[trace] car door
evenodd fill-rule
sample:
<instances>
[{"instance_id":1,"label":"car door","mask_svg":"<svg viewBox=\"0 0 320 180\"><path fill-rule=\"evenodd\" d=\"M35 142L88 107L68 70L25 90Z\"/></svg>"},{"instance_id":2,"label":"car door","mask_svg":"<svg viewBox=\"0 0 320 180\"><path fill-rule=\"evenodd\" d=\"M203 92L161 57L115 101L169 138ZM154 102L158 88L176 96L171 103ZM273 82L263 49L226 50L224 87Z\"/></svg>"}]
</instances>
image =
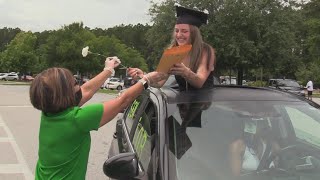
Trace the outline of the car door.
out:
<instances>
[{"instance_id":1,"label":"car door","mask_svg":"<svg viewBox=\"0 0 320 180\"><path fill-rule=\"evenodd\" d=\"M152 162L152 151L155 147L156 131L156 124L157 120L156 113L156 107L147 94L142 94L136 98L133 102L126 110L122 119L118 120L116 127L116 132L111 147L109 151L109 157L111 157L118 153L135 152L138 159L141 171L142 176L137 179L151 179L147 177L153 175Z\"/></svg>"},{"instance_id":2,"label":"car door","mask_svg":"<svg viewBox=\"0 0 320 180\"><path fill-rule=\"evenodd\" d=\"M116 130L113 136L114 138L111 144L108 157L111 157L120 153L130 152L132 150L129 146L128 142L130 138L128 133L130 133L135 119L136 119L141 116L143 105L147 99L148 97L145 95L140 95L130 104L123 114L124 114L122 118L117 121L116 126Z\"/></svg>"}]
</instances>

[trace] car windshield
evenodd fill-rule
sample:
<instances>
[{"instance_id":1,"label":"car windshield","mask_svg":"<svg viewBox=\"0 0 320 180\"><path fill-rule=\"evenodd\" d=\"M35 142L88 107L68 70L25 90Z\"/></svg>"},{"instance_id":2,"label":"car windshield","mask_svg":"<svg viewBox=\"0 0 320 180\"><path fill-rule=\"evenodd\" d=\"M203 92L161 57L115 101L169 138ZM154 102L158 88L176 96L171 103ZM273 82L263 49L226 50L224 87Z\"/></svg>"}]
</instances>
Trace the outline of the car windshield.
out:
<instances>
[{"instance_id":1,"label":"car windshield","mask_svg":"<svg viewBox=\"0 0 320 180\"><path fill-rule=\"evenodd\" d=\"M283 86L294 87L300 87L300 86L296 81L288 80L279 80L278 83L279 86Z\"/></svg>"},{"instance_id":2,"label":"car windshield","mask_svg":"<svg viewBox=\"0 0 320 180\"><path fill-rule=\"evenodd\" d=\"M299 102L265 101L263 103L260 101L217 101L211 102L185 104L168 104L168 110L169 168L171 179L176 179L180 180L189 179L200 179L204 180L215 179L220 179L227 180L236 177L236 179L295 179L306 178L310 180L316 180L320 179L320 110L306 103Z\"/></svg>"}]
</instances>

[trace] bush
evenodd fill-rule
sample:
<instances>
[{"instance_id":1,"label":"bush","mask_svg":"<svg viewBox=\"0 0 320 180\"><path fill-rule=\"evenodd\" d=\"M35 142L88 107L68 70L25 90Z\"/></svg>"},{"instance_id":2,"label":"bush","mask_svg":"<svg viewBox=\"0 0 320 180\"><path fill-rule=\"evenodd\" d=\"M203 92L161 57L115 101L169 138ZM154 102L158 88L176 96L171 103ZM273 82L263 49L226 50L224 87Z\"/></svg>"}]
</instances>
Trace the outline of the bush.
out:
<instances>
[{"instance_id":1,"label":"bush","mask_svg":"<svg viewBox=\"0 0 320 180\"><path fill-rule=\"evenodd\" d=\"M248 82L248 86L259 87L263 87L267 86L267 82L265 81L251 81L253 82Z\"/></svg>"}]
</instances>

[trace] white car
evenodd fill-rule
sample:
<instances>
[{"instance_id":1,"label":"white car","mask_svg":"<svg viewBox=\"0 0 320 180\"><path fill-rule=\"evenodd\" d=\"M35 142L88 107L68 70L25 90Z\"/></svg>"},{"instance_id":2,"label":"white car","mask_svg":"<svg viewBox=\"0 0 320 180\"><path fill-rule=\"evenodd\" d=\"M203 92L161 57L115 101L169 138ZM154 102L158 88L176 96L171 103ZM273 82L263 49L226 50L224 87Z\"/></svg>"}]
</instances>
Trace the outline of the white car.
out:
<instances>
[{"instance_id":1,"label":"white car","mask_svg":"<svg viewBox=\"0 0 320 180\"><path fill-rule=\"evenodd\" d=\"M8 73L0 73L0 80L6 80L5 77L6 77Z\"/></svg>"},{"instance_id":2,"label":"white car","mask_svg":"<svg viewBox=\"0 0 320 180\"><path fill-rule=\"evenodd\" d=\"M119 78L109 78L111 79L107 79L104 85L104 88L109 89L115 89L120 90L124 89L124 82Z\"/></svg>"},{"instance_id":3,"label":"white car","mask_svg":"<svg viewBox=\"0 0 320 180\"><path fill-rule=\"evenodd\" d=\"M0 76L1 81L2 80L7 80L5 81L12 80L18 80L19 78L18 74L11 74L13 73L5 74L5 72L3 76Z\"/></svg>"}]
</instances>

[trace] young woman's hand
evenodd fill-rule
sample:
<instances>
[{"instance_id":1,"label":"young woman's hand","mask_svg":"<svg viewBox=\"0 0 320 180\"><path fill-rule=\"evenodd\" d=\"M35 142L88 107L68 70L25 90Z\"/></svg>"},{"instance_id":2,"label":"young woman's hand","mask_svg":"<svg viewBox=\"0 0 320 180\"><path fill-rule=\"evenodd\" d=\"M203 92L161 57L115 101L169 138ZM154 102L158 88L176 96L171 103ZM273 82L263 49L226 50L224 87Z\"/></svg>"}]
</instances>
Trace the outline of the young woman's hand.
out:
<instances>
[{"instance_id":1,"label":"young woman's hand","mask_svg":"<svg viewBox=\"0 0 320 180\"><path fill-rule=\"evenodd\" d=\"M133 78L134 79L142 78L143 76L144 75L142 70L138 68L128 68L127 70L127 74Z\"/></svg>"},{"instance_id":2,"label":"young woman's hand","mask_svg":"<svg viewBox=\"0 0 320 180\"><path fill-rule=\"evenodd\" d=\"M178 75L183 76L181 77L186 77L187 75L190 71L190 69L182 63L176 63L178 64L173 64L175 65L171 68L170 69L169 74Z\"/></svg>"}]
</instances>

